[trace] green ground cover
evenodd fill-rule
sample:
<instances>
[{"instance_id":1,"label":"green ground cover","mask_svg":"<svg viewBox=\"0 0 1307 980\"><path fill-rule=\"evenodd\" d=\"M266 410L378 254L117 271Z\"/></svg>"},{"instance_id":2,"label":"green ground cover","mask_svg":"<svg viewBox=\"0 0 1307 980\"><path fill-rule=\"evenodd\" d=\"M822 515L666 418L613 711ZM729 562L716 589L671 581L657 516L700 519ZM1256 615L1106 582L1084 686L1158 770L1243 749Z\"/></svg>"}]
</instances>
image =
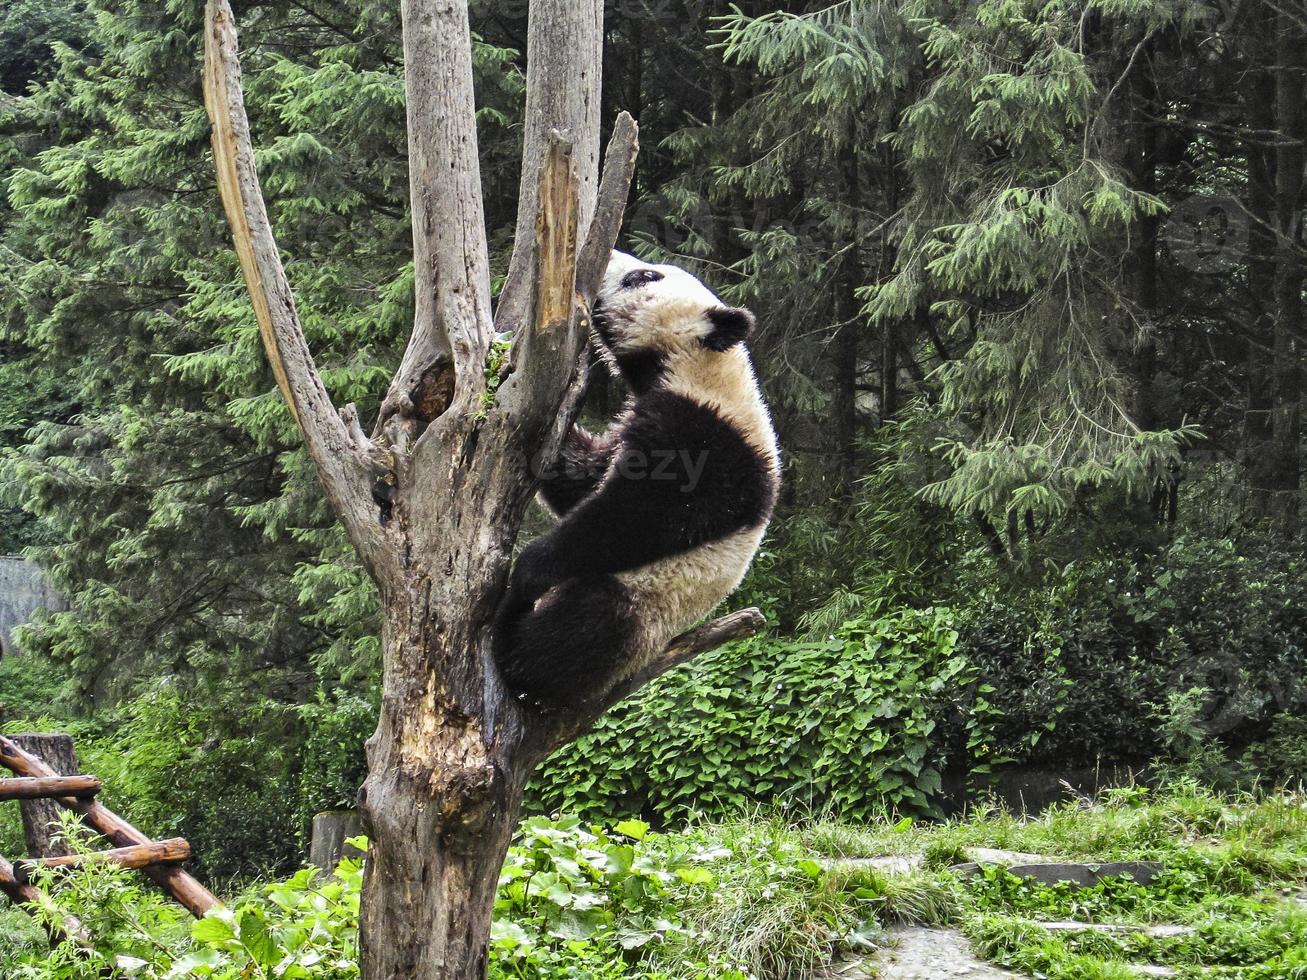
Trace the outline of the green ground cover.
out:
<instances>
[{"instance_id":1,"label":"green ground cover","mask_svg":"<svg viewBox=\"0 0 1307 980\"><path fill-rule=\"evenodd\" d=\"M659 834L635 820L604 829L571 818L526 820L504 868L492 944L492 977L672 980L811 978L836 960L863 957L872 965L891 928L907 923L962 929L982 956L1034 977L1088 980L1140 976L1138 965L1168 966L1180 977L1307 978L1307 798L1293 793L1223 796L1183 783L1161 794L1133 788L1061 806L1033 819L981 808L960 821L937 824L884 820L858 825L817 819L800 822L764 815ZM234 896L227 911L195 924L151 893L130 873L100 869L46 882L58 911L78 916L94 938L94 953L67 943L50 955L32 921L11 908L0 912L1 975L29 980L114 976L148 978L355 977L360 867L347 861L335 881L305 873ZM1118 877L1085 889L1039 886L996 868L965 882L949 868L977 845L1072 859L1161 861L1165 870L1149 885ZM1045 924L1067 920L1138 927L1110 933L1050 931ZM867 862L888 855L916 856L919 867L896 874ZM1144 928L1161 923L1192 927L1156 937Z\"/></svg>"}]
</instances>

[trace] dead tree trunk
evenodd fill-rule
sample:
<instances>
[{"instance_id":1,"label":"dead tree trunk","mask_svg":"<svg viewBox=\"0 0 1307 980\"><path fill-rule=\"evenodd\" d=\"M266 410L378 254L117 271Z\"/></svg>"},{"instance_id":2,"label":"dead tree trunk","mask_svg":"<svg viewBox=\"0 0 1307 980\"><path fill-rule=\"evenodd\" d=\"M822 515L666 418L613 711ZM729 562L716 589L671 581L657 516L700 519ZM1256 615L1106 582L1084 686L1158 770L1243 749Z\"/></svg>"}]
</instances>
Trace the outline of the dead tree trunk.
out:
<instances>
[{"instance_id":1,"label":"dead tree trunk","mask_svg":"<svg viewBox=\"0 0 1307 980\"><path fill-rule=\"evenodd\" d=\"M576 411L584 380L589 311L619 229L635 161L636 127L628 115L618 117L600 181L598 163L603 0L532 0L528 46L528 89L518 236L507 282L492 318L474 111L467 5L446 0L402 0L416 283L414 331L369 438L352 406L334 409L307 348L261 196L243 102L234 23L228 0L207 0L205 82L219 186L270 360L329 498L381 594L383 609L383 697L378 730L368 744L369 775L361 794L361 811L371 840L362 913L362 969L367 980L464 980L484 976L496 881L530 773L549 752L583 732L606 708L667 669L762 624L756 609L730 616L681 637L652 662L633 664L595 709L544 716L519 705L504 689L489 652L489 625L505 581L512 547L542 464L551 462ZM514 332L511 372L488 405L483 370L496 331ZM379 483L389 487L380 506L373 496Z\"/></svg>"}]
</instances>

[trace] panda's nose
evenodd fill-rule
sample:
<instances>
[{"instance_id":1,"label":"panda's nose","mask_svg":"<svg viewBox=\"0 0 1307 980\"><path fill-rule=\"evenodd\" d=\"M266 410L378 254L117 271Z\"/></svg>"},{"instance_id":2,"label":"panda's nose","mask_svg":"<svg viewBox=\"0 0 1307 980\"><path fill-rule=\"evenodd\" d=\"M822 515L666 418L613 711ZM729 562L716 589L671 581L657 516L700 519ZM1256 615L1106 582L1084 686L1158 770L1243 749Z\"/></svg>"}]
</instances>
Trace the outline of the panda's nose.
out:
<instances>
[{"instance_id":1,"label":"panda's nose","mask_svg":"<svg viewBox=\"0 0 1307 980\"><path fill-rule=\"evenodd\" d=\"M619 288L626 289L636 288L643 285L659 281L665 278L663 274L653 269L639 269L626 274L621 280Z\"/></svg>"}]
</instances>

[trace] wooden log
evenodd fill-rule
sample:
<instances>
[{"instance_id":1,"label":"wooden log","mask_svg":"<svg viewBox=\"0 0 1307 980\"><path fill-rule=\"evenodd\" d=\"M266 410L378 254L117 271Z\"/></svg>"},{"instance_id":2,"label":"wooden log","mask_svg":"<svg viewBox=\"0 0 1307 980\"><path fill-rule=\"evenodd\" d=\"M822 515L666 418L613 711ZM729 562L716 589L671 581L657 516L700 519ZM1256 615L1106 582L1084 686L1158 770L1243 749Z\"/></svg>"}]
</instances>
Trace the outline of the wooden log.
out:
<instances>
[{"instance_id":1,"label":"wooden log","mask_svg":"<svg viewBox=\"0 0 1307 980\"><path fill-rule=\"evenodd\" d=\"M72 853L59 831L60 806L52 798L23 801L20 806L28 857L39 858L66 855ZM79 766L72 737L64 734L22 734L12 737L15 744L46 765L49 776L70 776L78 774Z\"/></svg>"},{"instance_id":2,"label":"wooden log","mask_svg":"<svg viewBox=\"0 0 1307 980\"><path fill-rule=\"evenodd\" d=\"M180 863L192 858L192 850L188 841L182 838L173 838L162 841L114 849L101 852L22 861L17 864L15 870L20 880L30 878L31 871L38 867L53 868L69 868L104 863L112 863L127 869L142 869L156 865Z\"/></svg>"},{"instance_id":3,"label":"wooden log","mask_svg":"<svg viewBox=\"0 0 1307 980\"><path fill-rule=\"evenodd\" d=\"M4 779L0 779L0 801L52 799L63 796L84 798L96 795L101 788L101 781L93 776L76 775L47 778L31 778L27 777Z\"/></svg>"},{"instance_id":4,"label":"wooden log","mask_svg":"<svg viewBox=\"0 0 1307 980\"><path fill-rule=\"evenodd\" d=\"M57 802L79 814L85 823L120 848L154 843L149 838L96 800L86 800L73 797L61 797ZM192 876L172 865L144 867L143 872L198 918L221 904L213 894ZM11 739L0 736L0 764L23 777L48 777L56 775L45 763L25 751Z\"/></svg>"},{"instance_id":5,"label":"wooden log","mask_svg":"<svg viewBox=\"0 0 1307 980\"><path fill-rule=\"evenodd\" d=\"M44 897L40 891L24 879L12 864L0 855L0 891L15 904L37 907L44 904Z\"/></svg>"}]
</instances>

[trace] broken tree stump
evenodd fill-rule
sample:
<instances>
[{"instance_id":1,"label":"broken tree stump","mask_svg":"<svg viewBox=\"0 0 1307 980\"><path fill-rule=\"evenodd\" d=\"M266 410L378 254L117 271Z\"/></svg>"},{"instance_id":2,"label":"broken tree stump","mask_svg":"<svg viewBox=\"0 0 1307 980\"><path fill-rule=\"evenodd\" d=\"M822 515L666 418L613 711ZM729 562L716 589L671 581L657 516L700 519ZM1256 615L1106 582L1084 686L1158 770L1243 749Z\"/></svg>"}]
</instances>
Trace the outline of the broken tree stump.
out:
<instances>
[{"instance_id":1,"label":"broken tree stump","mask_svg":"<svg viewBox=\"0 0 1307 980\"><path fill-rule=\"evenodd\" d=\"M309 864L326 874L333 874L343 857L362 858L361 852L347 845L346 840L364 834L361 818L356 811L338 810L318 813L313 819L309 858Z\"/></svg>"},{"instance_id":2,"label":"broken tree stump","mask_svg":"<svg viewBox=\"0 0 1307 980\"><path fill-rule=\"evenodd\" d=\"M72 852L58 832L60 805L52 799L24 800L20 805L28 857L38 858L68 856ZM12 735L12 740L25 751L45 763L52 775L71 776L78 774L79 766L72 737L62 734L29 734Z\"/></svg>"}]
</instances>

